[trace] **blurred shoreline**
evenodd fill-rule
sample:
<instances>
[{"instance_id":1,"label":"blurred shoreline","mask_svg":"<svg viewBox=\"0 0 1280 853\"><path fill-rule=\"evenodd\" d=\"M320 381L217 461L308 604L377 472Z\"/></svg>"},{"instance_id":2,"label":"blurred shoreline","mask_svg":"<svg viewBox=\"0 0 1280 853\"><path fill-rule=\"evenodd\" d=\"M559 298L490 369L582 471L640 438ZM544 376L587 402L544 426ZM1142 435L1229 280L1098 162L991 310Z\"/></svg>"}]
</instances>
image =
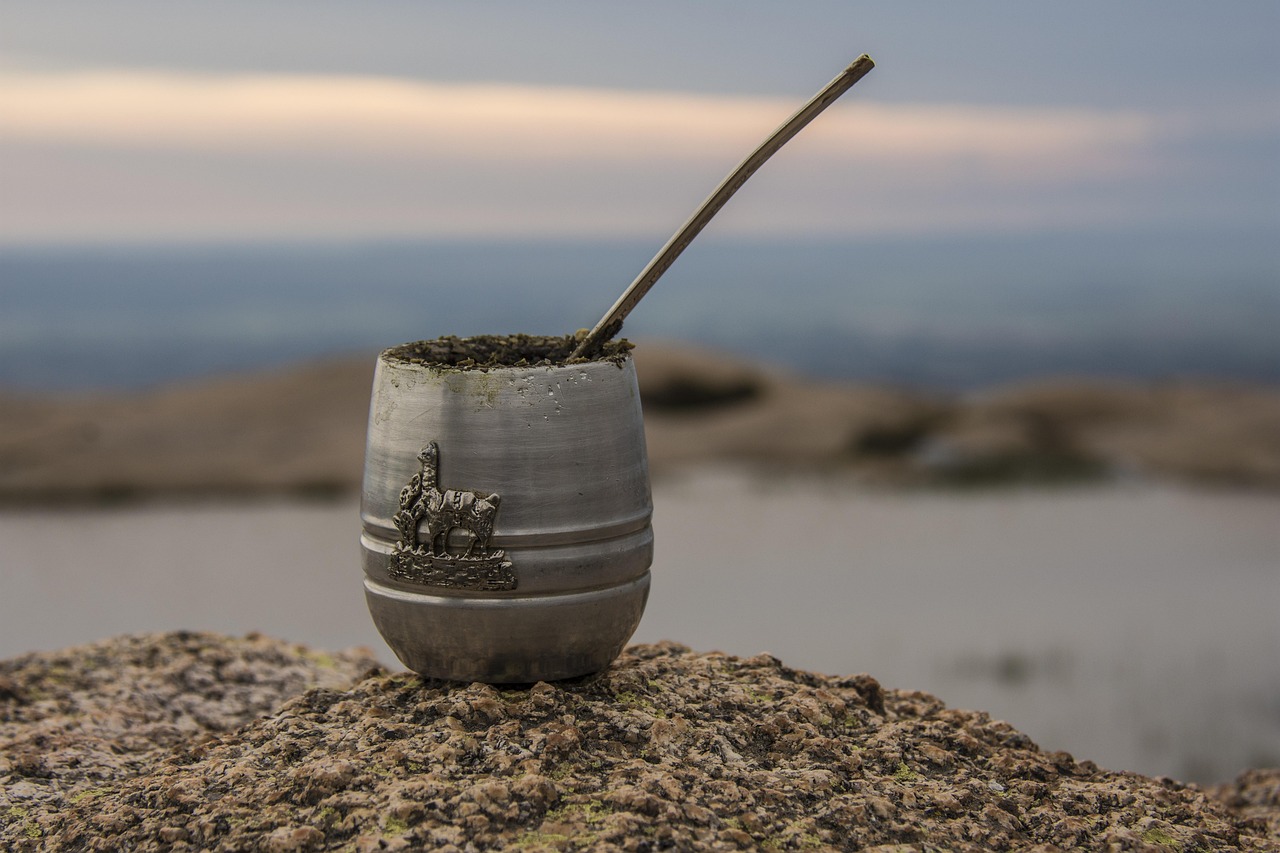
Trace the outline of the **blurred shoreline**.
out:
<instances>
[{"instance_id":1,"label":"blurred shoreline","mask_svg":"<svg viewBox=\"0 0 1280 853\"><path fill-rule=\"evenodd\" d=\"M770 473L819 474L868 488L964 488L1113 482L1134 479L1187 483L1218 488L1280 489L1280 388L1229 381L1198 380L1158 382L1050 378L961 395L814 379L720 353L668 342L641 342L635 352L645 412L649 458L655 478L710 465L742 466ZM172 383L150 391L40 396L0 391L0 507L110 504L182 499L333 498L358 492L374 354L299 363L290 367Z\"/></svg>"}]
</instances>

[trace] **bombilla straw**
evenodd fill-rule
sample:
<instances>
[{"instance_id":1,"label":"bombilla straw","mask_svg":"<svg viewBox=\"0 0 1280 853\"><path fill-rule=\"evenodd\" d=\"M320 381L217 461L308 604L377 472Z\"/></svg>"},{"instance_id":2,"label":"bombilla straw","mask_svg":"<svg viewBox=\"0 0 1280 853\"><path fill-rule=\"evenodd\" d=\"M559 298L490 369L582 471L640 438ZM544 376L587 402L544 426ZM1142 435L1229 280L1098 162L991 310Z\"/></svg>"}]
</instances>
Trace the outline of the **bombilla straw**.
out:
<instances>
[{"instance_id":1,"label":"bombilla straw","mask_svg":"<svg viewBox=\"0 0 1280 853\"><path fill-rule=\"evenodd\" d=\"M809 123L870 71L875 66L870 56L863 54L778 128L730 173L653 258L621 296L572 353L570 359L591 357L620 330L625 318L705 226L748 179L775 153Z\"/></svg>"}]
</instances>

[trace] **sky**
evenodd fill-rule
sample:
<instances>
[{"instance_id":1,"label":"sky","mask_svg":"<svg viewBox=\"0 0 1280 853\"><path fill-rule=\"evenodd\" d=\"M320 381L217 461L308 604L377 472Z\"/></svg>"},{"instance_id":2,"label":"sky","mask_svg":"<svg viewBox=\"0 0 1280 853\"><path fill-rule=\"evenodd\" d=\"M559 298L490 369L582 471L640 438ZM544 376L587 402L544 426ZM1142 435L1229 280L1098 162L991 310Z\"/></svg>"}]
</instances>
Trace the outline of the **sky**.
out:
<instances>
[{"instance_id":1,"label":"sky","mask_svg":"<svg viewBox=\"0 0 1280 853\"><path fill-rule=\"evenodd\" d=\"M730 169L791 112L863 52L878 67L761 170L708 229L709 234L756 237L858 237L1107 230L1277 229L1280 217L1280 79L1274 59L1280 4L1266 2L882 3L822 2L790 4L717 0L612 5L595 2L227 2L196 4L14 1L0 6L0 246L462 238L646 238L659 246Z\"/></svg>"}]
</instances>

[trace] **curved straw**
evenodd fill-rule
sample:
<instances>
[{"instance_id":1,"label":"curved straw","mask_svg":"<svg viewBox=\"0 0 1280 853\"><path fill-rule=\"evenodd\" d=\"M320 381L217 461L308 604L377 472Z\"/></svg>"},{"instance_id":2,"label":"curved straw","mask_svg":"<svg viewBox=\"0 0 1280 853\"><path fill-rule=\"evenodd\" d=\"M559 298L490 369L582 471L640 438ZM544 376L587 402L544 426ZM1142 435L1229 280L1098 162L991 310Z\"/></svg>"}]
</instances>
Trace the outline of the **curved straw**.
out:
<instances>
[{"instance_id":1,"label":"curved straw","mask_svg":"<svg viewBox=\"0 0 1280 853\"><path fill-rule=\"evenodd\" d=\"M570 358L586 358L591 356L620 330L626 317L704 227L747 180L777 151L819 114L870 71L875 66L870 56L863 54L785 122L731 172L653 258L604 316L571 354Z\"/></svg>"}]
</instances>

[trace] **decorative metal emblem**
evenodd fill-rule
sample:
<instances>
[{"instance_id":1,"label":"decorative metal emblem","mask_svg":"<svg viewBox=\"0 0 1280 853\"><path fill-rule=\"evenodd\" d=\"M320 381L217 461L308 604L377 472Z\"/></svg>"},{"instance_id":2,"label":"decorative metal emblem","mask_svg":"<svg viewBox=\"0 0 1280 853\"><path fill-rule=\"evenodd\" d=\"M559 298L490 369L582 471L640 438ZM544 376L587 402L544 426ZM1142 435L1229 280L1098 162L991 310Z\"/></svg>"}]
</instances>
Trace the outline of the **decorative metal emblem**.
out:
<instances>
[{"instance_id":1,"label":"decorative metal emblem","mask_svg":"<svg viewBox=\"0 0 1280 853\"><path fill-rule=\"evenodd\" d=\"M439 488L439 446L432 441L417 455L422 468L401 491L398 511L391 519L401 534L388 569L392 577L426 585L479 591L510 590L517 587L517 577L503 549L490 549L489 544L501 499L497 493L486 495L476 491ZM425 545L418 535L423 525L426 529Z\"/></svg>"}]
</instances>

